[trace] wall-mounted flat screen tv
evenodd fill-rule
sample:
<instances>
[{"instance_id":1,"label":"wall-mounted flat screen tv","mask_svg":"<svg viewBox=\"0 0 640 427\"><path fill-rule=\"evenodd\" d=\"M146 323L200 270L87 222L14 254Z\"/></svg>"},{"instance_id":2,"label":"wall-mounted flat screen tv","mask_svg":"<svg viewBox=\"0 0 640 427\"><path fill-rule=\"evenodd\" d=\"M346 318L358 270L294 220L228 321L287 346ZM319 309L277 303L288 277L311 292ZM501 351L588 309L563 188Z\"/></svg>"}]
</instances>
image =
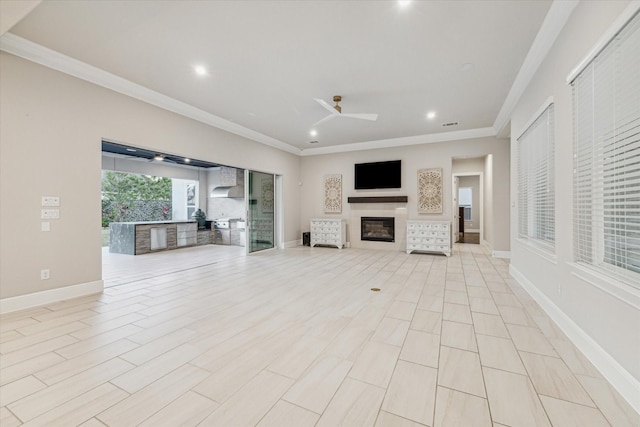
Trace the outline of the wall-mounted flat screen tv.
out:
<instances>
[{"instance_id":1,"label":"wall-mounted flat screen tv","mask_svg":"<svg viewBox=\"0 0 640 427\"><path fill-rule=\"evenodd\" d=\"M355 164L355 189L378 189L401 188L401 160L396 160L392 161Z\"/></svg>"}]
</instances>

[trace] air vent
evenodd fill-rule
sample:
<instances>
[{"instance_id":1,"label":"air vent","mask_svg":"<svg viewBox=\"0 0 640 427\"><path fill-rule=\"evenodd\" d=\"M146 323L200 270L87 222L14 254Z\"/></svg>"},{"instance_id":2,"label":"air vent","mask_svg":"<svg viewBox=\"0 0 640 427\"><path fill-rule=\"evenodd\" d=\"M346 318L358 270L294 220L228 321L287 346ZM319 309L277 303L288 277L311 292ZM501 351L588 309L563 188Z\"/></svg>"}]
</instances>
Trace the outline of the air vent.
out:
<instances>
[{"instance_id":1,"label":"air vent","mask_svg":"<svg viewBox=\"0 0 640 427\"><path fill-rule=\"evenodd\" d=\"M459 122L456 121L454 122L443 123L442 126L445 127L455 126L459 125Z\"/></svg>"},{"instance_id":2,"label":"air vent","mask_svg":"<svg viewBox=\"0 0 640 427\"><path fill-rule=\"evenodd\" d=\"M316 144L320 141L314 140L308 142L311 144Z\"/></svg>"}]
</instances>

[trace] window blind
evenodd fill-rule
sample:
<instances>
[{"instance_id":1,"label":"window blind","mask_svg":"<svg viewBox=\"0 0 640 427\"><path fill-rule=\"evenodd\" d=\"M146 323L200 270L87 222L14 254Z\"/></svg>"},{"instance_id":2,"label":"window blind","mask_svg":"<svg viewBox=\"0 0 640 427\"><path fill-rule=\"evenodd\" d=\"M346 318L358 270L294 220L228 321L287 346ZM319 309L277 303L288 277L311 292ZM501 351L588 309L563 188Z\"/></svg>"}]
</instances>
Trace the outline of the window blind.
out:
<instances>
[{"instance_id":1,"label":"window blind","mask_svg":"<svg viewBox=\"0 0 640 427\"><path fill-rule=\"evenodd\" d=\"M596 57L573 79L574 127L574 255L577 262L585 263L613 277L640 287L640 17L637 13Z\"/></svg>"},{"instance_id":2,"label":"window blind","mask_svg":"<svg viewBox=\"0 0 640 427\"><path fill-rule=\"evenodd\" d=\"M553 252L555 245L555 191L554 168L554 106L552 102L534 121L517 140L518 160L518 234L520 238L531 240L539 244L548 251Z\"/></svg>"}]
</instances>

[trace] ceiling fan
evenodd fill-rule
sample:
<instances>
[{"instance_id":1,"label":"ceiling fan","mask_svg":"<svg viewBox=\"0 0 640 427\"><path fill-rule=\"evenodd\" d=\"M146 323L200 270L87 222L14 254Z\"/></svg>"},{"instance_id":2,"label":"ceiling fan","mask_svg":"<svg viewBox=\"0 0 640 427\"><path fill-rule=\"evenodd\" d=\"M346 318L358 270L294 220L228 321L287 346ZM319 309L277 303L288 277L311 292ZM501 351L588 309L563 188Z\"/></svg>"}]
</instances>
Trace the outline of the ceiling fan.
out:
<instances>
[{"instance_id":1,"label":"ceiling fan","mask_svg":"<svg viewBox=\"0 0 640 427\"><path fill-rule=\"evenodd\" d=\"M341 107L338 103L342 101L342 96L337 95L333 97L333 101L337 104L333 106L321 99L315 98L313 99L331 113L311 126L314 127L322 123L337 117L344 117L367 120L373 121L377 120L378 114L374 114L362 113L352 114L342 113Z\"/></svg>"}]
</instances>

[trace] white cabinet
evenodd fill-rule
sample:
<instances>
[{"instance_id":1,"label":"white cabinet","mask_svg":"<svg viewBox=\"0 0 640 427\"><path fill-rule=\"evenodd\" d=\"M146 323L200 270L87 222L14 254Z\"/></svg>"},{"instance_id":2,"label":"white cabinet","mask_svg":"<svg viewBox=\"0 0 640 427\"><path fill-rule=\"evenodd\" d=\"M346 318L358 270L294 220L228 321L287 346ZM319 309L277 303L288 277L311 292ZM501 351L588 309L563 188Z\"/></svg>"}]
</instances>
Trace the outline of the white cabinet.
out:
<instances>
[{"instance_id":1,"label":"white cabinet","mask_svg":"<svg viewBox=\"0 0 640 427\"><path fill-rule=\"evenodd\" d=\"M342 219L312 219L310 223L310 229L311 247L318 245L326 245L335 246L340 249L346 245L346 221Z\"/></svg>"},{"instance_id":2,"label":"white cabinet","mask_svg":"<svg viewBox=\"0 0 640 427\"><path fill-rule=\"evenodd\" d=\"M451 224L447 221L415 221L411 220L407 222L407 255L413 251L436 252L442 253L448 256L451 256Z\"/></svg>"}]
</instances>

